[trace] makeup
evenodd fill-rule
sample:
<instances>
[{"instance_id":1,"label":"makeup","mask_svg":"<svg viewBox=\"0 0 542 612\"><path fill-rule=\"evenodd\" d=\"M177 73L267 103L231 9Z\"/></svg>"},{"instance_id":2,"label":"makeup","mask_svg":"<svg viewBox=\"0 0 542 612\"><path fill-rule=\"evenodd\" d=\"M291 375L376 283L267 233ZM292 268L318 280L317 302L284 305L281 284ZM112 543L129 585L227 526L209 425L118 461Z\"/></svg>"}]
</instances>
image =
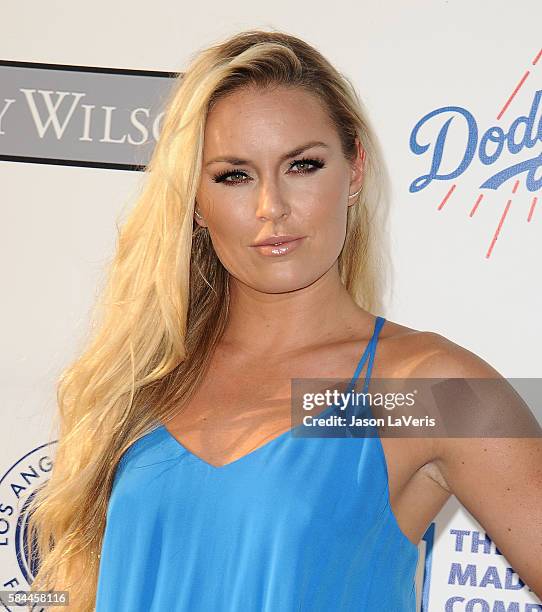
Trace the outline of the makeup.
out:
<instances>
[{"instance_id":1,"label":"makeup","mask_svg":"<svg viewBox=\"0 0 542 612\"><path fill-rule=\"evenodd\" d=\"M265 256L278 257L286 255L300 246L304 239L304 236L296 239L283 242L277 239L277 244L266 244L254 246L251 247L261 254Z\"/></svg>"}]
</instances>

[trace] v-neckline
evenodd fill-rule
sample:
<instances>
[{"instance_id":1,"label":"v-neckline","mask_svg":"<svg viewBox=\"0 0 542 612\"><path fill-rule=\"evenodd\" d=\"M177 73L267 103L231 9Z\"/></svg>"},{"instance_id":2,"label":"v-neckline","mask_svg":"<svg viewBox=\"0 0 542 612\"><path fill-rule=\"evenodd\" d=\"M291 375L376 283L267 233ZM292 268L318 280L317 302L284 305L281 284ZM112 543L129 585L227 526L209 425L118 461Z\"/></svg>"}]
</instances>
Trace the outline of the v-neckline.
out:
<instances>
[{"instance_id":1,"label":"v-neckline","mask_svg":"<svg viewBox=\"0 0 542 612\"><path fill-rule=\"evenodd\" d=\"M224 470L240 462L249 460L252 456L284 438L300 426L291 427L249 452L233 460L221 465L212 464L207 461L189 449L169 431L165 425L161 424L158 428L163 430L168 439L175 445L183 450L186 454L199 463L204 465L214 471ZM321 412L323 413L334 406L330 406Z\"/></svg>"},{"instance_id":2,"label":"v-neckline","mask_svg":"<svg viewBox=\"0 0 542 612\"><path fill-rule=\"evenodd\" d=\"M287 437L288 434L292 435L294 431L301 427L302 423L288 429L252 450L231 461L221 465L212 464L207 461L189 449L171 433L164 423L160 422L157 430L161 430L168 440L183 451L195 461L205 466L212 471L223 471L240 463L250 461L254 456ZM358 362L352 377L347 388L347 392L354 387L358 379L367 358L369 355L369 363L364 384L364 392L369 383L374 355L375 351L370 349L376 344L379 333L385 322L385 318L378 316L375 319L374 329L372 336L366 345L363 353ZM336 404L331 404L319 413L316 417L322 417L329 411L338 407Z\"/></svg>"}]
</instances>

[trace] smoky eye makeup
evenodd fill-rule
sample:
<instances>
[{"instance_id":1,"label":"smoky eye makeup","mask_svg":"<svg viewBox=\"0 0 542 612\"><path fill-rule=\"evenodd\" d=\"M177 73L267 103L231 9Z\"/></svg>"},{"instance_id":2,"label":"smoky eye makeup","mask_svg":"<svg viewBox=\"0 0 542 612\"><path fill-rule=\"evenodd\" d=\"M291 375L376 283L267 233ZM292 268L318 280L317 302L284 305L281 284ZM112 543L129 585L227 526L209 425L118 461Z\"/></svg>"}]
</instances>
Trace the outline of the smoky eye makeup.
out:
<instances>
[{"instance_id":1,"label":"smoky eye makeup","mask_svg":"<svg viewBox=\"0 0 542 612\"><path fill-rule=\"evenodd\" d=\"M316 172L320 169L325 167L325 163L324 160L318 157L305 157L293 161L290 165L288 172L290 173L294 167L301 167L301 169L291 173L305 175ZM213 175L212 182L219 183L223 183L229 185L234 185L249 182L250 178L248 172L238 169L237 170L231 169ZM243 180L243 178L234 180L227 180L236 177L244 177L249 180Z\"/></svg>"}]
</instances>

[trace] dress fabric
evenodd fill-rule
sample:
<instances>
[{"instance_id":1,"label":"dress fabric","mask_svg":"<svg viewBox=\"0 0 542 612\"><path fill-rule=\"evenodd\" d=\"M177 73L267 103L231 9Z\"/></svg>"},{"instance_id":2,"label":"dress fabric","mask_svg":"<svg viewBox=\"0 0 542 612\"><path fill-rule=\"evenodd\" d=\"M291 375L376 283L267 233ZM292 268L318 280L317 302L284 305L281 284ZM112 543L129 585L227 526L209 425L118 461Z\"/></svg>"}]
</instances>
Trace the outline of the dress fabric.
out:
<instances>
[{"instance_id":1,"label":"dress fabric","mask_svg":"<svg viewBox=\"0 0 542 612\"><path fill-rule=\"evenodd\" d=\"M416 605L415 582L419 548L403 534L390 507L386 461L379 435L359 437L297 436L292 428L239 459L216 468L188 450L160 423L130 446L118 464L109 501L101 554L95 606L96 612L295 612L365 611L414 612ZM365 363L369 363L363 389L367 393L379 332L386 319L377 316L373 335L358 363L348 389L352 389Z\"/></svg>"}]
</instances>

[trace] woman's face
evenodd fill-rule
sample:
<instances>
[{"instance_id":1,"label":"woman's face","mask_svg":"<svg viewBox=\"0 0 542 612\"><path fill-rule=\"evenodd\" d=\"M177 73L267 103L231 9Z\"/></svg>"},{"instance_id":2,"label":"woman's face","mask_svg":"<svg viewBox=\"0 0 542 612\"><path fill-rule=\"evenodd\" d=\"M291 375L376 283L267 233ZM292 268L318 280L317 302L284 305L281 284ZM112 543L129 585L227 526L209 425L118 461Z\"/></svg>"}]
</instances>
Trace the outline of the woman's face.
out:
<instances>
[{"instance_id":1,"label":"woman's face","mask_svg":"<svg viewBox=\"0 0 542 612\"><path fill-rule=\"evenodd\" d=\"M331 270L339 255L345 239L347 209L357 198L347 198L361 187L363 153L358 142L358 156L354 163L348 162L343 155L339 136L324 111L318 98L301 89L277 88L273 90L252 90L238 91L219 101L208 115L205 131L202 172L196 199L197 209L203 217L196 222L207 227L217 255L232 277L254 289L268 293L281 293L307 287ZM252 245L277 234L300 237L295 243L261 249Z\"/></svg>"}]
</instances>

